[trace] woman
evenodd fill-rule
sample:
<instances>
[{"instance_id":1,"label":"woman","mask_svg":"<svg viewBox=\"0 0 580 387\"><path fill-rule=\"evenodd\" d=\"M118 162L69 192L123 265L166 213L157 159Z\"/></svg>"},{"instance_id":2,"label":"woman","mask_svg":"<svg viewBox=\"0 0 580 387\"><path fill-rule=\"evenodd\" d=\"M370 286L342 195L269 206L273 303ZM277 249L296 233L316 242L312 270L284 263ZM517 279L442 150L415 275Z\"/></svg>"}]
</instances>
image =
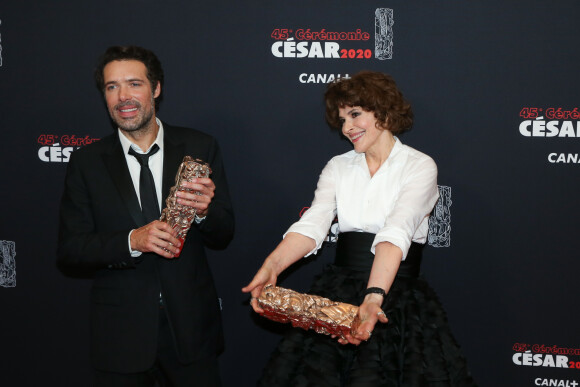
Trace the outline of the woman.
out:
<instances>
[{"instance_id":1,"label":"woman","mask_svg":"<svg viewBox=\"0 0 580 387\"><path fill-rule=\"evenodd\" d=\"M385 74L367 71L330 84L325 94L327 122L332 126L341 129L343 135L354 145L354 150L332 158L322 171L311 207L287 232L283 240L267 258L249 285L241 290L252 294L251 305L257 313L263 313L256 300L265 284L275 284L279 274L296 261L315 252L321 247L333 219L337 216L339 232L335 262L316 279L309 293L360 306L359 315L362 322L356 332L343 338L330 337L294 328L282 341L265 369L261 386L474 386L458 346L450 332L443 309L434 292L419 274L421 249L428 235L428 217L438 198L437 167L430 157L401 143L396 136L412 127L413 117L411 106L403 97L392 78Z\"/></svg>"}]
</instances>

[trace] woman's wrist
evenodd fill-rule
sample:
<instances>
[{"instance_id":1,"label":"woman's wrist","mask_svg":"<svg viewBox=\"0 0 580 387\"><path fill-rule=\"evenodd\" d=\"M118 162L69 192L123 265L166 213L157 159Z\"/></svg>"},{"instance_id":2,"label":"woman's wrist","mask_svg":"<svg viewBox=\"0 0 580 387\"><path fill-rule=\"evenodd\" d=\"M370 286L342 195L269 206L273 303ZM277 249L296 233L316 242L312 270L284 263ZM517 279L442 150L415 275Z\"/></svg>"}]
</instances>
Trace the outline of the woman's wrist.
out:
<instances>
[{"instance_id":1,"label":"woman's wrist","mask_svg":"<svg viewBox=\"0 0 580 387\"><path fill-rule=\"evenodd\" d=\"M376 293L370 293L366 295L363 302L370 303L378 304L380 306L382 303L384 299L384 296Z\"/></svg>"},{"instance_id":2,"label":"woman's wrist","mask_svg":"<svg viewBox=\"0 0 580 387\"><path fill-rule=\"evenodd\" d=\"M264 262L263 266L268 269L272 272L277 276L285 269L283 266L281 258L276 255L273 252Z\"/></svg>"},{"instance_id":3,"label":"woman's wrist","mask_svg":"<svg viewBox=\"0 0 580 387\"><path fill-rule=\"evenodd\" d=\"M365 295L364 299L364 302L374 303L379 305L380 306L384 300L385 294L386 293L384 289L379 287L376 287L370 286L365 290L364 295Z\"/></svg>"},{"instance_id":4,"label":"woman's wrist","mask_svg":"<svg viewBox=\"0 0 580 387\"><path fill-rule=\"evenodd\" d=\"M371 294L378 294L384 297L386 293L384 289L379 287L369 287L365 290L364 294L366 295Z\"/></svg>"}]
</instances>

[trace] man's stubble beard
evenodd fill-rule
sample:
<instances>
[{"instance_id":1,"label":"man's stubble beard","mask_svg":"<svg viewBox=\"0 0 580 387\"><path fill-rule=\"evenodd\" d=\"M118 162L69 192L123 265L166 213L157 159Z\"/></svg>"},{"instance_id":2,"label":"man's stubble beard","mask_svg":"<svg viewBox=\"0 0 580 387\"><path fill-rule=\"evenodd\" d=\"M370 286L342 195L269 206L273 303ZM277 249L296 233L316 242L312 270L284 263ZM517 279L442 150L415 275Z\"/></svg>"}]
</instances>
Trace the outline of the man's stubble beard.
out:
<instances>
[{"instance_id":1,"label":"man's stubble beard","mask_svg":"<svg viewBox=\"0 0 580 387\"><path fill-rule=\"evenodd\" d=\"M131 133L133 135L138 135L140 131L144 134L151 129L151 122L153 118L155 110L155 101L153 97L151 100L151 109L142 113L144 114L141 119L134 123L126 122L121 119L117 119L113 113L109 112L111 118L118 128L127 133ZM123 106L132 104L137 105L138 110L141 114L142 105L136 101L134 102L127 102L123 104L119 104L115 106L113 111L118 111L119 108ZM139 114L138 116L135 118L139 118Z\"/></svg>"}]
</instances>

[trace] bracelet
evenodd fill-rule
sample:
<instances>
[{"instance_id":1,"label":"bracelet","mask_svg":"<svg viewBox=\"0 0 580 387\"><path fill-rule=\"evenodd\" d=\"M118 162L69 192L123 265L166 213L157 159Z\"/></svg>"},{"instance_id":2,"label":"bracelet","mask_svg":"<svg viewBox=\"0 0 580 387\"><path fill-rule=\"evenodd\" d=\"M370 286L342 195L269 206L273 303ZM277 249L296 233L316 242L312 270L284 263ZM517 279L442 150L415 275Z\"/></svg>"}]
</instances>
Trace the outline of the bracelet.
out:
<instances>
[{"instance_id":1,"label":"bracelet","mask_svg":"<svg viewBox=\"0 0 580 387\"><path fill-rule=\"evenodd\" d=\"M371 288L367 288L364 293L365 296L369 294L379 294L383 296L383 298L386 294L385 290L381 288L377 287L369 287Z\"/></svg>"}]
</instances>

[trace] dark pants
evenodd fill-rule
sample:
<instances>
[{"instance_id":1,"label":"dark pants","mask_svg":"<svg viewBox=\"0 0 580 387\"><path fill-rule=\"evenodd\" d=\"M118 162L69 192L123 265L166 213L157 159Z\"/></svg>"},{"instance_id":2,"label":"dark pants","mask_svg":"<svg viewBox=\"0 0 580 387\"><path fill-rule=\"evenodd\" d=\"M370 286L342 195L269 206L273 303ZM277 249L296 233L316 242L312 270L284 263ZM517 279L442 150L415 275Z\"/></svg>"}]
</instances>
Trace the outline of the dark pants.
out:
<instances>
[{"instance_id":1,"label":"dark pants","mask_svg":"<svg viewBox=\"0 0 580 387\"><path fill-rule=\"evenodd\" d=\"M158 347L157 359L152 368L141 373L124 374L95 370L95 387L186 387L220 387L221 384L217 357L206 358L189 364L181 364L178 360L165 311L160 308L160 317Z\"/></svg>"}]
</instances>

